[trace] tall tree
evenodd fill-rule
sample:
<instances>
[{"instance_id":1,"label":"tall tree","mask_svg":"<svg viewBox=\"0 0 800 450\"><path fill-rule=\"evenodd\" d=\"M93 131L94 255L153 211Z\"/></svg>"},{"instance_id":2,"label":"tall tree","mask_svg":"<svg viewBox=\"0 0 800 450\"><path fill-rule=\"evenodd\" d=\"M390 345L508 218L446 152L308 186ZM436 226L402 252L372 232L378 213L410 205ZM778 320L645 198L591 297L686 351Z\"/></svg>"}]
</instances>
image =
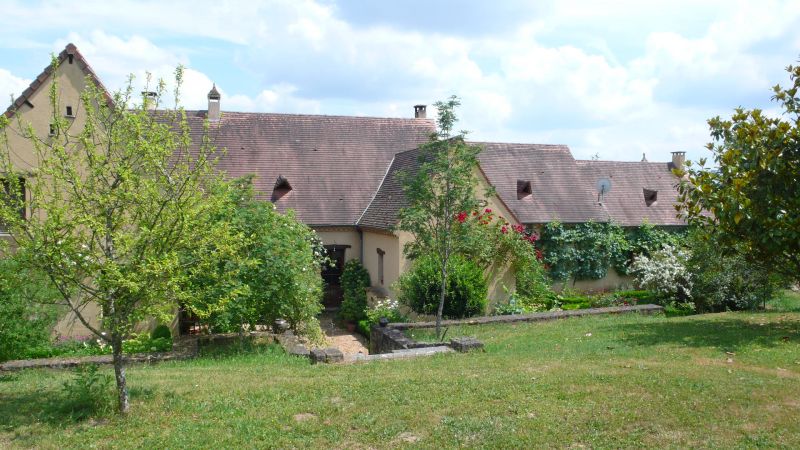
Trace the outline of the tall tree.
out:
<instances>
[{"instance_id":1,"label":"tall tree","mask_svg":"<svg viewBox=\"0 0 800 450\"><path fill-rule=\"evenodd\" d=\"M0 145L0 170L9 189L0 204L0 219L7 225L24 263L45 273L60 294L60 300L89 331L111 344L120 413L129 410L122 343L135 324L149 316L172 317L177 303L190 297L190 284L182 282L196 272L212 272L221 259L237 257L238 241L225 222L209 220L225 200L222 196L208 195L221 181L214 168L214 150L208 138L193 147L185 114L178 104L183 68L175 70L175 104L167 109L149 110L151 99L144 98L139 106L132 106L132 76L126 89L110 97L87 77L80 104L85 126L76 130L59 112L58 60L54 58L49 92L53 123L52 136L42 138L42 132L23 122L18 113L15 126L3 117ZM33 149L35 164L33 174L21 172L11 161L16 150L9 147L8 132L19 132ZM92 302L102 311L99 326L89 312ZM161 80L156 87L160 99L166 88ZM27 195L16 195L24 178ZM221 302L237 292L233 289L220 295ZM29 221L18 213L25 207L29 212Z\"/></svg>"},{"instance_id":2,"label":"tall tree","mask_svg":"<svg viewBox=\"0 0 800 450\"><path fill-rule=\"evenodd\" d=\"M762 266L796 281L800 279L800 99L797 94L800 89L800 66L788 66L792 87L785 89L779 85L775 85L773 99L781 107L783 114L778 117L771 117L758 109L748 110L738 107L730 120L715 117L708 121L714 142L707 144L717 168L706 168L706 159L701 159L697 167L688 162L686 167L677 169L680 175L686 175L679 187L681 203L677 207L690 223L710 225L718 235L719 242L732 250L740 251Z\"/></svg>"},{"instance_id":3,"label":"tall tree","mask_svg":"<svg viewBox=\"0 0 800 450\"><path fill-rule=\"evenodd\" d=\"M465 142L465 130L454 135L453 128L457 120L455 109L461 104L457 96L452 96L448 101L435 103L438 113L437 122L438 130L431 135L431 140L420 148L417 171L400 175L408 205L399 212L398 229L411 233L415 239L404 248L406 255L412 258L422 255L432 255L439 264L442 278L436 320L436 334L441 337L441 323L446 291L449 261L454 252L458 251L463 236L458 225L465 220L467 213L478 208L480 204L475 192L477 184L476 171L478 164L477 156L481 148Z\"/></svg>"}]
</instances>

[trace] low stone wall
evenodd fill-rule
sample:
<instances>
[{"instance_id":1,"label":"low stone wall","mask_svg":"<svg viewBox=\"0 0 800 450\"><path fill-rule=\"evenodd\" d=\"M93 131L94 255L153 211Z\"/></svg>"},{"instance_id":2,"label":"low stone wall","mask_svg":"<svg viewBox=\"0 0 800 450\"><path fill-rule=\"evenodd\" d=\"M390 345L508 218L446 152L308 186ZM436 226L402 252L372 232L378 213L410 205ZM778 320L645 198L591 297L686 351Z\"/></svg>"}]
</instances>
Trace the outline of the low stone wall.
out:
<instances>
[{"instance_id":1,"label":"low stone wall","mask_svg":"<svg viewBox=\"0 0 800 450\"><path fill-rule=\"evenodd\" d=\"M382 328L379 324L373 324L370 333L370 345L369 350L370 354L381 354L390 353L396 350L402 350L441 346L443 343L438 343L418 342L409 338L398 328L394 327L395 323Z\"/></svg>"},{"instance_id":2,"label":"low stone wall","mask_svg":"<svg viewBox=\"0 0 800 450\"><path fill-rule=\"evenodd\" d=\"M455 320L442 320L442 326L475 325L498 323L530 322L541 321L546 321L566 318L599 315L632 313L649 314L663 313L664 309L662 306L654 305L637 305L633 306L607 307L535 313L516 315L486 316ZM397 330L402 330L418 328L435 328L435 322L429 322L393 323L387 326Z\"/></svg>"}]
</instances>

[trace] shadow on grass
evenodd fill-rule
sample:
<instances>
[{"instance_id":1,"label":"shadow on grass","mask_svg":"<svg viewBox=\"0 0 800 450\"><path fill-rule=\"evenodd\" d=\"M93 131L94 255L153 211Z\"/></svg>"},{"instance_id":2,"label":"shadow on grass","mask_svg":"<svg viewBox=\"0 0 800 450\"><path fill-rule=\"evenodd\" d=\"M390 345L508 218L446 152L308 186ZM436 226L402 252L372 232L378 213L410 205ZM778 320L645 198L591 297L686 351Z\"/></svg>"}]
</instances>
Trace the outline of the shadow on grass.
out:
<instances>
[{"instance_id":1,"label":"shadow on grass","mask_svg":"<svg viewBox=\"0 0 800 450\"><path fill-rule=\"evenodd\" d=\"M71 396L57 387L46 389L40 389L33 391L21 391L3 394L0 398L0 429L4 431L11 431L19 427L37 424L60 426L79 423L91 419L102 419L111 417L116 414L115 389L109 389L100 401L88 401L84 398ZM138 399L149 399L155 396L155 392L152 388L142 387L130 387L129 392L131 401ZM16 374L0 375L0 382L12 382L17 380Z\"/></svg>"},{"instance_id":2,"label":"shadow on grass","mask_svg":"<svg viewBox=\"0 0 800 450\"><path fill-rule=\"evenodd\" d=\"M690 318L677 318L654 322L629 323L624 326L628 341L635 344L646 346L673 344L695 347L715 347L728 351L734 351L742 346L755 344L764 347L773 347L786 342L800 343L800 320L794 319L775 321L773 316L765 315L762 321L749 319L740 316L714 317L694 316Z\"/></svg>"}]
</instances>

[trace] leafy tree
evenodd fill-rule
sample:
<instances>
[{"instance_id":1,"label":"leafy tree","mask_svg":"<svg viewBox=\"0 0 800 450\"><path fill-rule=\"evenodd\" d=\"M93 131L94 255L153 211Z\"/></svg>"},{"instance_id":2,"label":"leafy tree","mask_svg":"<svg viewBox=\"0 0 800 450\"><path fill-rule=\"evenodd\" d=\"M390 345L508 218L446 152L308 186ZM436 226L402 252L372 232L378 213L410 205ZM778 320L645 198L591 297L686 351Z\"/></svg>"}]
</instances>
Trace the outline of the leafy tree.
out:
<instances>
[{"instance_id":1,"label":"leafy tree","mask_svg":"<svg viewBox=\"0 0 800 450\"><path fill-rule=\"evenodd\" d=\"M178 105L183 68L176 69L175 106L152 113L145 97L140 106L132 106L132 76L126 89L110 97L87 78L79 109L86 123L81 129L72 129L70 120L59 115L58 61L54 57L49 89L54 136L46 138L17 115L15 131L21 134L33 150L35 177L21 172L13 163L7 134L13 126L3 117L0 151L0 172L5 173L11 192L21 191L17 180L27 176L28 196L6 195L0 203L0 218L8 227L18 249L18 254L28 267L44 272L59 293L61 301L89 331L111 344L119 409L123 413L129 409L122 344L136 323L149 316L171 317L178 302L194 297L183 280L195 273L210 272L221 260L238 258L239 240L225 223L209 220L227 199L210 194L221 180L214 169L214 150L207 138L193 147L184 111ZM100 327L84 311L88 304L95 303L101 311ZM236 289L219 294L222 302L238 294ZM18 212L26 206L32 219L24 220ZM156 88L160 97L166 89L162 80Z\"/></svg>"},{"instance_id":2,"label":"leafy tree","mask_svg":"<svg viewBox=\"0 0 800 450\"><path fill-rule=\"evenodd\" d=\"M730 120L714 117L708 121L713 141L706 146L712 153L716 168L706 168L706 159L701 159L698 167L688 162L685 168L676 168L677 173L686 176L679 187L681 204L677 206L689 222L713 227L719 235L719 243L729 249L742 248L746 257L794 280L800 280L800 99L797 94L800 87L800 66L788 66L792 87L786 89L777 84L773 89L775 94L772 99L778 103L784 113L779 117L770 117L759 109L747 110L738 107Z\"/></svg>"},{"instance_id":3,"label":"leafy tree","mask_svg":"<svg viewBox=\"0 0 800 450\"><path fill-rule=\"evenodd\" d=\"M357 259L353 259L345 263L341 278L341 283L343 290L343 300L340 312L341 318L348 321L356 322L367 318L367 294L366 289L370 287L371 283L369 272L366 269Z\"/></svg>"},{"instance_id":4,"label":"leafy tree","mask_svg":"<svg viewBox=\"0 0 800 450\"><path fill-rule=\"evenodd\" d=\"M320 274L320 266L328 261L325 251L315 232L297 220L291 211L285 214L278 212L272 203L255 199L251 176L233 181L227 193L230 203L215 219L227 224L242 238L241 259L221 261L215 272L198 274L189 281L200 294L185 304L216 330L228 332L236 330L241 332L258 324L270 324L277 318L286 319L294 330L318 340L323 336L316 317L321 310L322 280ZM237 298L218 307L220 293L235 287L244 289ZM226 273L238 274L230 287L220 286L219 279Z\"/></svg>"},{"instance_id":5,"label":"leafy tree","mask_svg":"<svg viewBox=\"0 0 800 450\"><path fill-rule=\"evenodd\" d=\"M411 233L415 239L404 248L405 253L412 258L427 254L436 259L441 275L441 281L438 307L436 313L436 335L441 336L441 322L446 293L448 276L448 264L452 255L457 252L460 245L458 228L460 215L478 208L479 202L475 195L477 159L480 147L465 143L465 131L453 135L453 127L457 120L455 110L461 103L455 95L447 101L434 103L438 110L438 131L432 134L431 140L420 148L419 166L415 173L402 174L401 179L408 206L400 210L398 229Z\"/></svg>"}]
</instances>

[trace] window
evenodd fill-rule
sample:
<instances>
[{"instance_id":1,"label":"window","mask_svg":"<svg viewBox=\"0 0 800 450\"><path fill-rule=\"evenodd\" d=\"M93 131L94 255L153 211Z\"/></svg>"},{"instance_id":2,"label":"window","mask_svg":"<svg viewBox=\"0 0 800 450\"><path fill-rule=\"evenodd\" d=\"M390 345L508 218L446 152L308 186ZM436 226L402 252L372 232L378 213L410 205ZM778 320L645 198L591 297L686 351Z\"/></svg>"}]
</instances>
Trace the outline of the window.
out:
<instances>
[{"instance_id":1,"label":"window","mask_svg":"<svg viewBox=\"0 0 800 450\"><path fill-rule=\"evenodd\" d=\"M26 219L26 201L25 178L19 178L16 184L7 179L1 179L2 187L2 200L5 202L18 209L19 218ZM6 232L7 228L4 223L0 222L0 232Z\"/></svg>"},{"instance_id":2,"label":"window","mask_svg":"<svg viewBox=\"0 0 800 450\"><path fill-rule=\"evenodd\" d=\"M66 114L65 112L66 117L74 117L73 113L73 109L72 106L66 106Z\"/></svg>"},{"instance_id":3,"label":"window","mask_svg":"<svg viewBox=\"0 0 800 450\"><path fill-rule=\"evenodd\" d=\"M281 175L279 175L275 183L272 195L271 201L274 202L278 200L289 193L292 189L292 187L286 178Z\"/></svg>"},{"instance_id":4,"label":"window","mask_svg":"<svg viewBox=\"0 0 800 450\"><path fill-rule=\"evenodd\" d=\"M521 180L517 179L517 198L522 199L531 195L532 191L531 182L526 180Z\"/></svg>"},{"instance_id":5,"label":"window","mask_svg":"<svg viewBox=\"0 0 800 450\"><path fill-rule=\"evenodd\" d=\"M379 248L377 248L378 260L378 271L380 283L382 286L384 283L384 259L385 251Z\"/></svg>"},{"instance_id":6,"label":"window","mask_svg":"<svg viewBox=\"0 0 800 450\"><path fill-rule=\"evenodd\" d=\"M49 126L49 136L55 136L56 134L56 125L51 123Z\"/></svg>"},{"instance_id":7,"label":"window","mask_svg":"<svg viewBox=\"0 0 800 450\"><path fill-rule=\"evenodd\" d=\"M657 190L643 189L643 193L645 202L648 207L657 202Z\"/></svg>"}]
</instances>

